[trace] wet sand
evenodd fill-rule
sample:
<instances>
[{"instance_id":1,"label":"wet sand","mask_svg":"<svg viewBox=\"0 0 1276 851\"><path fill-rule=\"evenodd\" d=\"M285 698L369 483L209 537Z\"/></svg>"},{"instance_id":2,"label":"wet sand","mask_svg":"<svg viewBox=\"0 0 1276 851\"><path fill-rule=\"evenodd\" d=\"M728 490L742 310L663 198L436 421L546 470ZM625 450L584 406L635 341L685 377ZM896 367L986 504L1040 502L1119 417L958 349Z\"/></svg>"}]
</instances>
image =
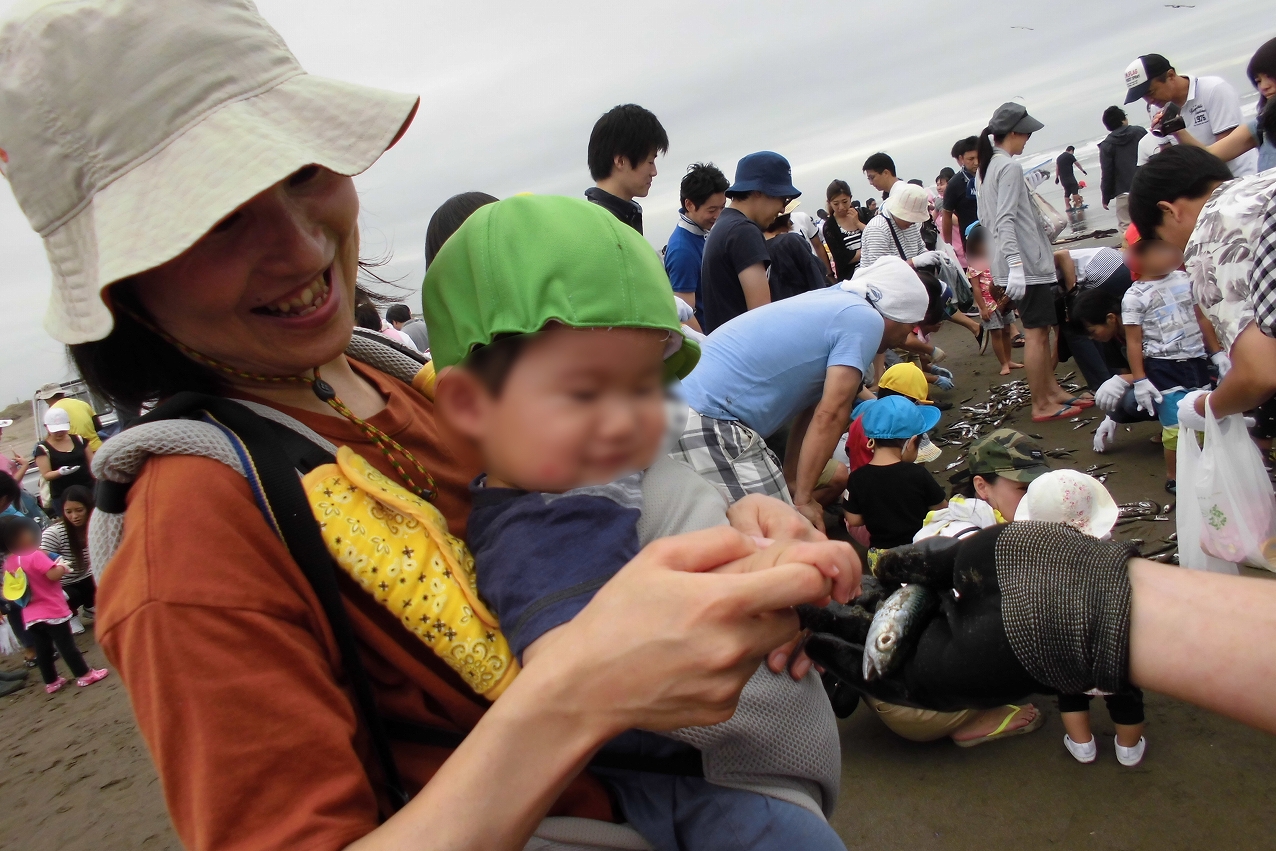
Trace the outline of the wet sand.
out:
<instances>
[{"instance_id":1,"label":"wet sand","mask_svg":"<svg viewBox=\"0 0 1276 851\"><path fill-rule=\"evenodd\" d=\"M1101 747L1095 765L1076 764L1062 746L1063 731L1052 698L1038 700L1048 722L1035 733L965 751L947 741L917 745L895 737L863 706L841 724L844 769L841 803L832 821L850 849L942 849L1093 849L1097 851L1276 847L1269 822L1276 805L1270 774L1276 762L1276 738L1167 698L1148 693L1148 755L1137 769L1122 768L1113 757L1112 726L1099 699L1091 717ZM127 696L117 676L84 690L72 687L46 697L34 671L25 690L0 700L5 730L0 791L0 848L55 851L76 847L112 849L180 849L167 816L155 773L133 722ZM1148 441L1159 429L1152 422L1120 430L1116 449L1102 457L1091 452L1091 438L1100 418L1075 432L1071 423L1031 424L1026 408L1011 417L1005 425L1043 435L1042 446L1076 448L1074 467L1115 462L1107 485L1119 503L1148 498L1164 505L1162 450ZM1000 382L993 353L979 357L971 337L959 328L947 327L939 336L959 385L937 396L954 402L939 428L959 418L961 400L984 401L990 383ZM1123 528L1118 537L1162 538L1173 532L1173 522L1139 524ZM90 630L78 640L91 665L105 664ZM944 467L958 456L949 446L931 467L946 485ZM3 657L0 669L17 668L17 657Z\"/></svg>"}]
</instances>

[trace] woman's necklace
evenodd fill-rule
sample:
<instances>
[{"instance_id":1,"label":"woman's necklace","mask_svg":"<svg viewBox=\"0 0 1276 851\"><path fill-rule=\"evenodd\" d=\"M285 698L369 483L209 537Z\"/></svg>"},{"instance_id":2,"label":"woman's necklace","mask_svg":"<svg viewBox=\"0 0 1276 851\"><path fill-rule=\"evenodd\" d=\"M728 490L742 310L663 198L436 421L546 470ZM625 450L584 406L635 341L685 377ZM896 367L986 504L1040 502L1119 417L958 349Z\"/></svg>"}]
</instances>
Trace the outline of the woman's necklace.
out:
<instances>
[{"instance_id":1,"label":"woman's necklace","mask_svg":"<svg viewBox=\"0 0 1276 851\"><path fill-rule=\"evenodd\" d=\"M394 439L350 410L337 395L335 389L321 377L318 365L312 369L313 375L275 376L263 376L234 368L189 347L134 311L125 309L131 317L194 360L226 374L248 381L267 384L307 384L317 398L329 406L343 418L355 425L383 454L410 491L427 500L433 500L437 492L436 482L415 456ZM406 467L404 461L424 479L420 486Z\"/></svg>"}]
</instances>

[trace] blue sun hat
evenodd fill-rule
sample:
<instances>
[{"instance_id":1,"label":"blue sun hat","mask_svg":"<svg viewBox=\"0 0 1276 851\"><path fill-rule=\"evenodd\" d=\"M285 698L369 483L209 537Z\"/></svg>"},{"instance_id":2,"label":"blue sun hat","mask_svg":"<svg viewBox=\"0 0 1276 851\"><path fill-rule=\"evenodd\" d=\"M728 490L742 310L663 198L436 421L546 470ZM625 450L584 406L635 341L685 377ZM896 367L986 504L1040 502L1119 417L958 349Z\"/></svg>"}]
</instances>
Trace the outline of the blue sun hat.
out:
<instances>
[{"instance_id":1,"label":"blue sun hat","mask_svg":"<svg viewBox=\"0 0 1276 851\"><path fill-rule=\"evenodd\" d=\"M865 402L858 408L866 439L908 439L927 432L935 427L943 414L934 406L920 406L904 396L892 396Z\"/></svg>"}]
</instances>

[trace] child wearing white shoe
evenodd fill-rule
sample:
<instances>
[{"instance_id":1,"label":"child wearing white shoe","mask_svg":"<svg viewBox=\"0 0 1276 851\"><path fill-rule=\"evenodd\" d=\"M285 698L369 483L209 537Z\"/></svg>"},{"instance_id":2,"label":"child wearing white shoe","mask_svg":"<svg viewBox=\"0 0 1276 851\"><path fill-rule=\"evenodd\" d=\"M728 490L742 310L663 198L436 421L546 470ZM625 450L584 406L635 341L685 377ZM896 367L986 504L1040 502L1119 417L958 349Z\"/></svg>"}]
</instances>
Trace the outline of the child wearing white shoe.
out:
<instances>
[{"instance_id":1,"label":"child wearing white shoe","mask_svg":"<svg viewBox=\"0 0 1276 851\"><path fill-rule=\"evenodd\" d=\"M1015 520L1063 523L1096 538L1107 538L1118 517L1118 509L1113 499L1100 482L1078 471L1064 469L1044 474L1031 483L1015 514ZM1147 745L1143 733L1145 721L1142 691L1132 686L1129 691L1104 695L1109 715L1115 727L1115 750L1118 761L1123 765L1133 767L1141 762ZM1089 706L1094 694L1059 695L1058 706L1066 732L1064 746L1077 761L1086 764L1094 762L1097 755L1097 741L1090 728Z\"/></svg>"}]
</instances>

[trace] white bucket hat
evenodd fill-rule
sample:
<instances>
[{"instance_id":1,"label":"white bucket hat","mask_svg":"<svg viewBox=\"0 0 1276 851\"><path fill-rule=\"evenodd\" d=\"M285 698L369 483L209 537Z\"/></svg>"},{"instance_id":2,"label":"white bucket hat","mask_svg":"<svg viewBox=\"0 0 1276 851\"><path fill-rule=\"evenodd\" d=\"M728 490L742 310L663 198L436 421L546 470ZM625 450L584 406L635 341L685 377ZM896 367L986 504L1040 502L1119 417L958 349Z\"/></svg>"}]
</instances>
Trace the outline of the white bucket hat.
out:
<instances>
[{"instance_id":1,"label":"white bucket hat","mask_svg":"<svg viewBox=\"0 0 1276 851\"><path fill-rule=\"evenodd\" d=\"M889 197L883 204L884 211L894 217L912 223L919 223L929 218L927 193L924 188L900 181L893 186Z\"/></svg>"},{"instance_id":2,"label":"white bucket hat","mask_svg":"<svg viewBox=\"0 0 1276 851\"><path fill-rule=\"evenodd\" d=\"M109 284L162 264L186 250L230 212L298 169L314 164L348 176L363 172L398 138L415 111L419 98L309 75L249 0L29 0L18 4L0 28L0 167L33 228L43 237L53 276L52 296L45 320L46 331L67 345L102 339L114 323L100 292Z\"/></svg>"},{"instance_id":3,"label":"white bucket hat","mask_svg":"<svg viewBox=\"0 0 1276 851\"><path fill-rule=\"evenodd\" d=\"M1096 538L1103 538L1110 533L1118 518L1119 509L1102 483L1078 470L1060 469L1043 474L1031 482L1015 513L1015 521L1037 521L1062 523Z\"/></svg>"}]
</instances>

